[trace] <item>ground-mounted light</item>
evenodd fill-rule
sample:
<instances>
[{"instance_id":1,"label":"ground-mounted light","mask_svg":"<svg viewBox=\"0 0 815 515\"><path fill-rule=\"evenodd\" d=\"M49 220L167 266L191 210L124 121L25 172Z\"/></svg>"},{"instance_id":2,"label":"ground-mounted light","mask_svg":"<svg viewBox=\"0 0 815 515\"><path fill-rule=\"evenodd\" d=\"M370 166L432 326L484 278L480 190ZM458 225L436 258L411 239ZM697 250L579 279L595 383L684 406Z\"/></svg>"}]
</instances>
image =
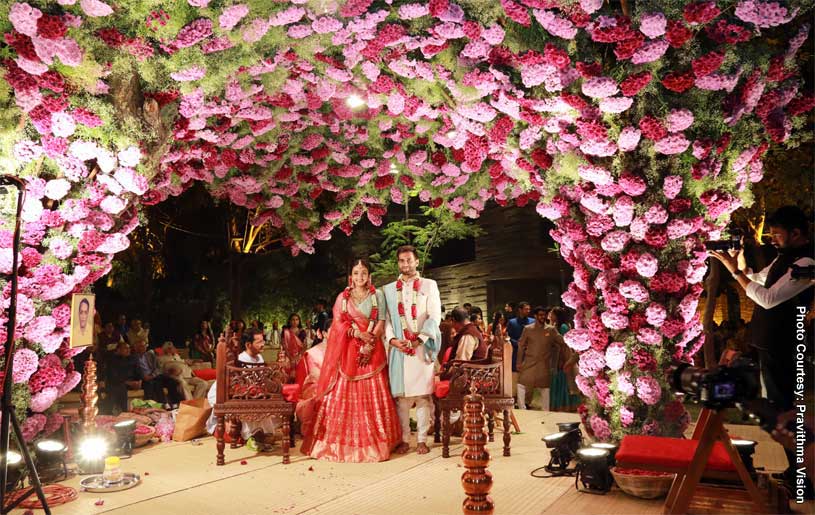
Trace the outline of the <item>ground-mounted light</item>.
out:
<instances>
[{"instance_id":1,"label":"ground-mounted light","mask_svg":"<svg viewBox=\"0 0 815 515\"><path fill-rule=\"evenodd\" d=\"M19 453L9 450L6 455L7 476L6 483L6 491L9 492L22 486L21 483L23 477L24 465L22 457ZM0 466L2 466L2 460L0 460Z\"/></svg>"},{"instance_id":2,"label":"ground-mounted light","mask_svg":"<svg viewBox=\"0 0 815 515\"><path fill-rule=\"evenodd\" d=\"M136 421L131 419L121 421L114 424L113 428L116 435L115 449L114 449L117 455L123 457L130 457L135 446L135 435Z\"/></svg>"},{"instance_id":3,"label":"ground-mounted light","mask_svg":"<svg viewBox=\"0 0 815 515\"><path fill-rule=\"evenodd\" d=\"M577 476L575 482L576 489L579 489L578 482L582 485L584 491L604 494L610 490L613 483L613 478L610 471L609 462L609 450L593 447L580 448L576 453L577 463Z\"/></svg>"},{"instance_id":4,"label":"ground-mounted light","mask_svg":"<svg viewBox=\"0 0 815 515\"><path fill-rule=\"evenodd\" d=\"M65 457L67 452L67 448L62 442L55 440L40 440L35 446L35 454L37 466L37 470L41 481L45 483L56 482L67 478L67 467L65 461Z\"/></svg>"},{"instance_id":5,"label":"ground-mounted light","mask_svg":"<svg viewBox=\"0 0 815 515\"><path fill-rule=\"evenodd\" d=\"M89 436L80 442L78 447L77 462L80 474L101 474L104 469L104 460L108 453L109 445L106 439L99 436Z\"/></svg>"},{"instance_id":6,"label":"ground-mounted light","mask_svg":"<svg viewBox=\"0 0 815 515\"><path fill-rule=\"evenodd\" d=\"M572 460L574 455L571 449L571 441L570 432L561 431L543 437L543 440L550 451L550 458L549 463L544 467L548 472L554 475L562 475L571 473L574 469L569 469L568 467Z\"/></svg>"},{"instance_id":7,"label":"ground-mounted light","mask_svg":"<svg viewBox=\"0 0 815 515\"><path fill-rule=\"evenodd\" d=\"M748 472L751 476L756 474L753 458L756 448L757 442L755 441L743 439L733 439L731 442L738 452L743 463Z\"/></svg>"},{"instance_id":8,"label":"ground-mounted light","mask_svg":"<svg viewBox=\"0 0 815 515\"><path fill-rule=\"evenodd\" d=\"M608 451L608 457L609 467L615 466L616 462L616 453L618 449L618 445L612 443L602 442L595 442L590 445L591 448L595 448Z\"/></svg>"}]
</instances>

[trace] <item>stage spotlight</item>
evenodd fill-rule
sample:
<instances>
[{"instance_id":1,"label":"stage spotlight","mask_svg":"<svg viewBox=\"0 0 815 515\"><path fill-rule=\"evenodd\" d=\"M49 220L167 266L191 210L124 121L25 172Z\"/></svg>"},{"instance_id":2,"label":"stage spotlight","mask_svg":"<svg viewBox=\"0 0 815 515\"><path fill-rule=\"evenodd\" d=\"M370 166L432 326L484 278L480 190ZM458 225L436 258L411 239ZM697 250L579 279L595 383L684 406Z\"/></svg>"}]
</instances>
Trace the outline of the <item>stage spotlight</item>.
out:
<instances>
[{"instance_id":1,"label":"stage spotlight","mask_svg":"<svg viewBox=\"0 0 815 515\"><path fill-rule=\"evenodd\" d=\"M591 448L595 448L607 451L608 455L609 467L616 465L616 453L618 449L618 445L610 443L602 442L595 442L590 445Z\"/></svg>"},{"instance_id":2,"label":"stage spotlight","mask_svg":"<svg viewBox=\"0 0 815 515\"><path fill-rule=\"evenodd\" d=\"M756 473L753 460L753 455L754 455L757 443L756 441L740 439L734 439L730 441L739 453L741 459L750 475L754 477Z\"/></svg>"},{"instance_id":3,"label":"stage spotlight","mask_svg":"<svg viewBox=\"0 0 815 515\"><path fill-rule=\"evenodd\" d=\"M593 447L580 448L576 453L577 461L577 476L575 482L575 488L579 490L578 483L578 479L585 490L594 493L605 493L609 491L613 483L613 478L610 472L609 465L609 450Z\"/></svg>"},{"instance_id":4,"label":"stage spotlight","mask_svg":"<svg viewBox=\"0 0 815 515\"><path fill-rule=\"evenodd\" d=\"M136 421L131 419L132 420L123 420L113 425L113 428L116 434L116 441L115 450L118 455L122 457L130 457L135 446L135 433Z\"/></svg>"},{"instance_id":5,"label":"stage spotlight","mask_svg":"<svg viewBox=\"0 0 815 515\"><path fill-rule=\"evenodd\" d=\"M92 436L85 439L79 444L77 462L80 474L99 474L103 472L104 468L104 460L107 455L108 449L108 442L104 438L97 436Z\"/></svg>"},{"instance_id":6,"label":"stage spotlight","mask_svg":"<svg viewBox=\"0 0 815 515\"><path fill-rule=\"evenodd\" d=\"M572 473L575 469L567 469L574 455L571 447L571 440L570 433L561 431L543 437L546 447L550 449L550 460L545 469L550 473L554 475L563 475Z\"/></svg>"},{"instance_id":7,"label":"stage spotlight","mask_svg":"<svg viewBox=\"0 0 815 515\"><path fill-rule=\"evenodd\" d=\"M62 442L55 440L41 440L35 446L35 455L37 464L37 468L40 479L45 483L57 482L67 478L67 467L65 461L65 457L67 450L66 446Z\"/></svg>"},{"instance_id":8,"label":"stage spotlight","mask_svg":"<svg viewBox=\"0 0 815 515\"><path fill-rule=\"evenodd\" d=\"M562 423L557 423L558 431L567 433L567 437L572 455L580 448L583 447L583 437L580 428L580 422L564 422Z\"/></svg>"},{"instance_id":9,"label":"stage spotlight","mask_svg":"<svg viewBox=\"0 0 815 515\"><path fill-rule=\"evenodd\" d=\"M346 99L346 103L350 108L355 109L366 105L366 101L359 96L360 95L354 94L350 94Z\"/></svg>"},{"instance_id":10,"label":"stage spotlight","mask_svg":"<svg viewBox=\"0 0 815 515\"><path fill-rule=\"evenodd\" d=\"M23 477L23 468L24 464L21 455L14 451L9 450L6 455L7 469L6 491L9 492L15 490L21 486L21 481Z\"/></svg>"}]
</instances>

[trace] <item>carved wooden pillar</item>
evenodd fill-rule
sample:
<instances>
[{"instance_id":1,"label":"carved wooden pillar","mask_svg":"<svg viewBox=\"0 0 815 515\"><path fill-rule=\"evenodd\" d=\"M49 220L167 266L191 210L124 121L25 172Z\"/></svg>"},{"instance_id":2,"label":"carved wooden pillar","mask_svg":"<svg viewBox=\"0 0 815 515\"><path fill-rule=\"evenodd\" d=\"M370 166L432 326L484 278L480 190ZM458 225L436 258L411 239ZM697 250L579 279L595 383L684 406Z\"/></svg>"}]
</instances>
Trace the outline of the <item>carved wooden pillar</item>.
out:
<instances>
[{"instance_id":1,"label":"carved wooden pillar","mask_svg":"<svg viewBox=\"0 0 815 515\"><path fill-rule=\"evenodd\" d=\"M82 387L81 402L81 408L79 412L83 434L90 434L96 430L95 418L98 413L97 402L98 402L96 364L93 358L93 353L90 349L90 354L88 359L85 364Z\"/></svg>"},{"instance_id":2,"label":"carved wooden pillar","mask_svg":"<svg viewBox=\"0 0 815 515\"><path fill-rule=\"evenodd\" d=\"M462 476L462 485L466 495L462 508L465 515L486 514L492 514L494 510L494 503L489 495L492 485L492 475L487 469L491 455L486 448L487 437L483 412L483 397L476 393L476 385L471 385L471 394L465 397L464 412L464 422L465 430L463 440L465 448L462 454L463 465L467 469Z\"/></svg>"}]
</instances>

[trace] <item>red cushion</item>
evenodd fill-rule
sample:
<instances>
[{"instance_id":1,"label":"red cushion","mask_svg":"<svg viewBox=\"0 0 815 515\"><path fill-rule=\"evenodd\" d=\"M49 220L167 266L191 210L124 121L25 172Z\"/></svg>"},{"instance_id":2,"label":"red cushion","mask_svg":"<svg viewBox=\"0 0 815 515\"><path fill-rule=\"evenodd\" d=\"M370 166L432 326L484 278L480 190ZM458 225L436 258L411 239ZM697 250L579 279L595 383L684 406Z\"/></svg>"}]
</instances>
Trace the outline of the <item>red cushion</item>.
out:
<instances>
[{"instance_id":1,"label":"red cushion","mask_svg":"<svg viewBox=\"0 0 815 515\"><path fill-rule=\"evenodd\" d=\"M617 462L626 464L657 465L680 469L685 469L689 466L697 447L698 441L685 439L649 436L628 435L624 437L616 454ZM722 443L717 441L715 443L707 464L706 470L723 471L730 472L736 470Z\"/></svg>"},{"instance_id":2,"label":"red cushion","mask_svg":"<svg viewBox=\"0 0 815 515\"><path fill-rule=\"evenodd\" d=\"M204 380L216 380L216 370L213 368L209 368L207 369L203 369L191 370L194 376Z\"/></svg>"},{"instance_id":3,"label":"red cushion","mask_svg":"<svg viewBox=\"0 0 815 515\"><path fill-rule=\"evenodd\" d=\"M301 385L294 383L296 384L284 384L282 390L283 395L286 401L291 402L298 402L301 389Z\"/></svg>"},{"instance_id":4,"label":"red cushion","mask_svg":"<svg viewBox=\"0 0 815 515\"><path fill-rule=\"evenodd\" d=\"M435 388L435 396L438 398L442 398L446 397L449 393L450 389L450 380L441 380L436 383Z\"/></svg>"}]
</instances>

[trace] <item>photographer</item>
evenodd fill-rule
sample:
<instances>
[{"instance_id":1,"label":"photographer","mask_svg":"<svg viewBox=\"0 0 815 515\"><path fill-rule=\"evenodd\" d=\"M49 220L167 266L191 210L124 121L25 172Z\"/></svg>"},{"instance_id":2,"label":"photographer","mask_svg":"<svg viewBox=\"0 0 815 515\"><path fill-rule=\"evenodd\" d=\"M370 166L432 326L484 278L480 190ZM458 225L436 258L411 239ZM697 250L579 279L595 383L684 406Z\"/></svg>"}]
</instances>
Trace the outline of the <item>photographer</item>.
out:
<instances>
[{"instance_id":1,"label":"photographer","mask_svg":"<svg viewBox=\"0 0 815 515\"><path fill-rule=\"evenodd\" d=\"M783 411L792 409L794 404L796 337L797 307L810 305L813 298L812 282L807 280L793 280L790 270L791 264L803 267L814 265L809 237L808 219L802 210L795 206L785 206L774 212L767 220L773 246L778 250L778 257L768 266L756 274L747 268L742 249L731 250L727 253L710 251L709 255L719 260L727 269L756 305L751 323L752 345L758 352L763 383L767 393L767 398L775 403ZM794 473L795 458L792 452L786 450L790 466L787 473Z\"/></svg>"}]
</instances>

